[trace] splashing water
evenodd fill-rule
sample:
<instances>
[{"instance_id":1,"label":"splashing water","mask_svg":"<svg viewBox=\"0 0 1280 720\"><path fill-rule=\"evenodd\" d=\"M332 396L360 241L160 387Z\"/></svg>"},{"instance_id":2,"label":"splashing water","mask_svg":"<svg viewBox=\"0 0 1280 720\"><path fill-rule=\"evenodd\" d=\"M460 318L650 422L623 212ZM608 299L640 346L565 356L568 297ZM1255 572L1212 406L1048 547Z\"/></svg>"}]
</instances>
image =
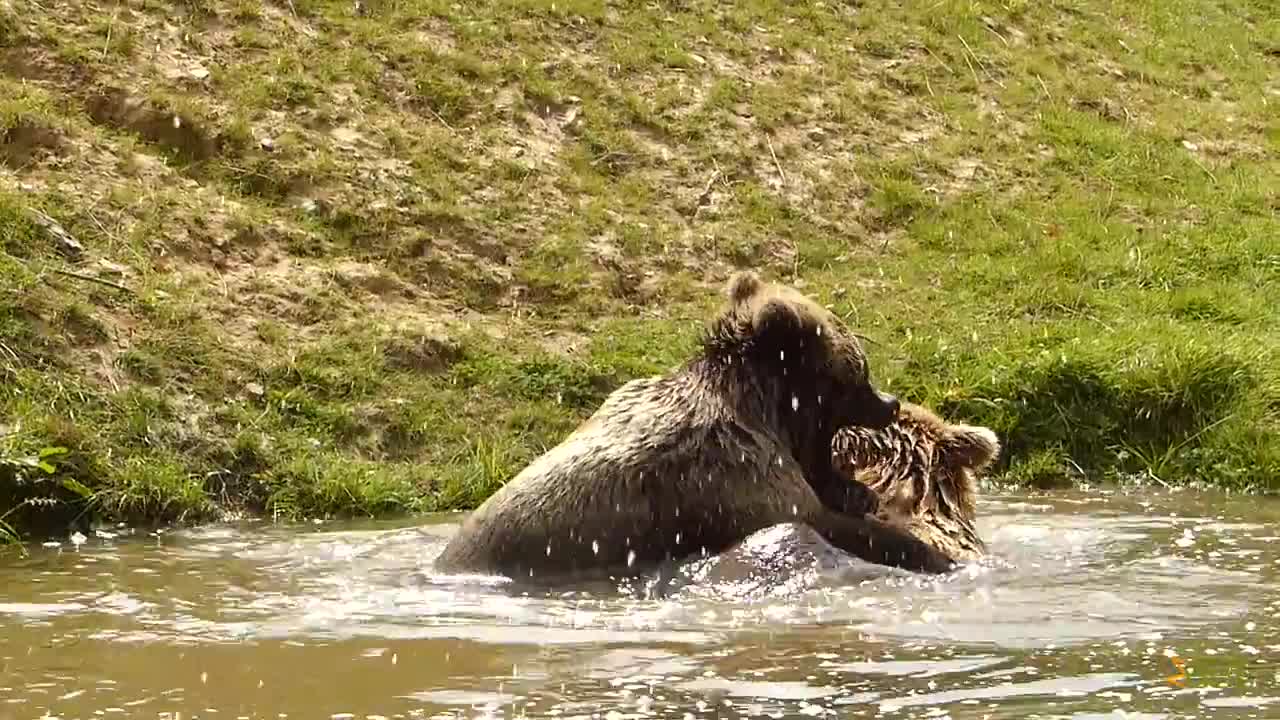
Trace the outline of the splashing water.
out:
<instances>
[{"instance_id":1,"label":"splashing water","mask_svg":"<svg viewBox=\"0 0 1280 720\"><path fill-rule=\"evenodd\" d=\"M433 576L429 563L456 526L454 515L415 528L389 523L286 527L252 524L161 534L104 534L0 559L0 717L114 717L474 717L699 717L1072 718L1273 717L1280 708L1280 595L1280 501L1180 492L986 497L980 505L980 528L994 556L939 579L859 563L800 526L766 528L729 553L693 560L634 582L531 593L498 578Z\"/></svg>"}]
</instances>

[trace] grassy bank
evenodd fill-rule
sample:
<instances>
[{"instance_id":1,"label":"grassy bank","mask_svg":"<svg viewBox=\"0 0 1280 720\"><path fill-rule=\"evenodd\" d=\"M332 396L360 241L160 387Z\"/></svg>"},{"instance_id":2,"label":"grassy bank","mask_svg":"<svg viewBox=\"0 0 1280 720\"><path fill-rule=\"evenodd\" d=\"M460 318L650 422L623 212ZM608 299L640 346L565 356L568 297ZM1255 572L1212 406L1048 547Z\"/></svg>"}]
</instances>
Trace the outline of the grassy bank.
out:
<instances>
[{"instance_id":1,"label":"grassy bank","mask_svg":"<svg viewBox=\"0 0 1280 720\"><path fill-rule=\"evenodd\" d=\"M64 3L0 0L0 514L12 529L59 532L76 516L138 521L201 520L237 510L286 517L469 508L571 428L622 380L666 369L686 356L729 271L747 265L823 298L870 338L876 378L890 389L959 419L992 425L1009 443L999 471L1016 482L1105 481L1133 477L1267 490L1280 484L1280 221L1280 23L1268 0L884 3L685 2L340 0Z\"/></svg>"}]
</instances>

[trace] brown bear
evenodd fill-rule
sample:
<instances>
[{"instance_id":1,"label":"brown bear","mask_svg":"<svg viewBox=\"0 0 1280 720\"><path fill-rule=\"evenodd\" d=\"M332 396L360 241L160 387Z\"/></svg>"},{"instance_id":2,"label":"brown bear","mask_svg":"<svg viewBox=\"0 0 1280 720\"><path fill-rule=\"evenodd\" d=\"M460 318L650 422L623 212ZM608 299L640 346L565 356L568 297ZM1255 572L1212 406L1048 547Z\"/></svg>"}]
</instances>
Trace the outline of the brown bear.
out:
<instances>
[{"instance_id":1,"label":"brown bear","mask_svg":"<svg viewBox=\"0 0 1280 720\"><path fill-rule=\"evenodd\" d=\"M899 526L958 561L976 560L986 554L986 547L975 528L977 484L976 477L997 459L1001 444L993 431L985 427L948 423L927 408L904 401L897 420L885 428L849 427L838 430L833 441L833 465L847 478L875 492L880 506L873 513L887 523Z\"/></svg>"},{"instance_id":2,"label":"brown bear","mask_svg":"<svg viewBox=\"0 0 1280 720\"><path fill-rule=\"evenodd\" d=\"M784 522L806 523L834 546L869 561L916 571L940 573L951 569L951 558L906 532L864 514L874 504L872 493L849 482L832 466L831 447L836 429L845 426L885 427L896 416L899 401L874 389L861 346L830 311L788 286L762 282L755 273L741 272L729 280L727 305L707 327L699 353L670 374L631 381L614 391L590 417L558 445L537 458L466 518L434 563L440 572L497 574L524 581L633 576L694 555L720 553L761 528Z\"/></svg>"}]
</instances>

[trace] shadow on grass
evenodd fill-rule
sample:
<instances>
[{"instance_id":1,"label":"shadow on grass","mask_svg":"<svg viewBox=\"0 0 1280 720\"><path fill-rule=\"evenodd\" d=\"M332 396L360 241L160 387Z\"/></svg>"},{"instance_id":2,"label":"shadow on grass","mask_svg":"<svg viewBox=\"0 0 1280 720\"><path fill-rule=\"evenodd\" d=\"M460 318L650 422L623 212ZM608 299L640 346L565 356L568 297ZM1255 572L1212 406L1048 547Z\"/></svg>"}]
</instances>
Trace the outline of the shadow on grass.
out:
<instances>
[{"instance_id":1,"label":"shadow on grass","mask_svg":"<svg viewBox=\"0 0 1280 720\"><path fill-rule=\"evenodd\" d=\"M1159 357L1123 360L1060 358L1023 365L969 386L962 395L942 399L937 406L944 415L989 425L999 433L1006 447L996 469L1018 482L1039 486L1067 484L1073 475L1095 479L1142 474L1164 484L1211 478L1218 486L1269 489L1280 469L1274 451L1256 440L1267 424L1266 403L1258 400L1268 391L1253 365L1229 353L1207 348L1177 350Z\"/></svg>"}]
</instances>

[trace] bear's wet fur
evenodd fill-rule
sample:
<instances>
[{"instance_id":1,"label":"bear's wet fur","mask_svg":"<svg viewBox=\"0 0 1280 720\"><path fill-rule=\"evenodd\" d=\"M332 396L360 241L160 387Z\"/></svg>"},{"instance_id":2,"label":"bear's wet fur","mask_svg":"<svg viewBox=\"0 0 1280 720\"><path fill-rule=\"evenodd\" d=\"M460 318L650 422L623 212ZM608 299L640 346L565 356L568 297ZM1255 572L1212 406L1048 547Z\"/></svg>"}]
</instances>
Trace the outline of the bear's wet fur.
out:
<instances>
[{"instance_id":1,"label":"bear's wet fur","mask_svg":"<svg viewBox=\"0 0 1280 720\"><path fill-rule=\"evenodd\" d=\"M996 460L1002 448L997 435L987 427L949 423L927 408L903 401L897 421L885 428L853 427L839 429L833 442L833 465L847 478L875 492L879 505L874 515L888 523L903 527L917 537L959 561L973 561L987 554L987 549L976 528L977 477Z\"/></svg>"},{"instance_id":2,"label":"bear's wet fur","mask_svg":"<svg viewBox=\"0 0 1280 720\"><path fill-rule=\"evenodd\" d=\"M947 572L952 559L906 532L865 515L875 496L837 473L831 462L831 442L838 427L884 428L895 418L898 401L873 389L862 347L830 311L788 286L764 282L753 272L741 272L729 280L727 305L707 328L700 353L670 374L630 381L614 391L590 417L559 444L536 459L470 514L434 563L438 572L497 575L523 581L552 582L577 578L635 576L674 560L721 552L762 528L784 522L805 522L836 547L869 561L924 572Z\"/></svg>"}]
</instances>

